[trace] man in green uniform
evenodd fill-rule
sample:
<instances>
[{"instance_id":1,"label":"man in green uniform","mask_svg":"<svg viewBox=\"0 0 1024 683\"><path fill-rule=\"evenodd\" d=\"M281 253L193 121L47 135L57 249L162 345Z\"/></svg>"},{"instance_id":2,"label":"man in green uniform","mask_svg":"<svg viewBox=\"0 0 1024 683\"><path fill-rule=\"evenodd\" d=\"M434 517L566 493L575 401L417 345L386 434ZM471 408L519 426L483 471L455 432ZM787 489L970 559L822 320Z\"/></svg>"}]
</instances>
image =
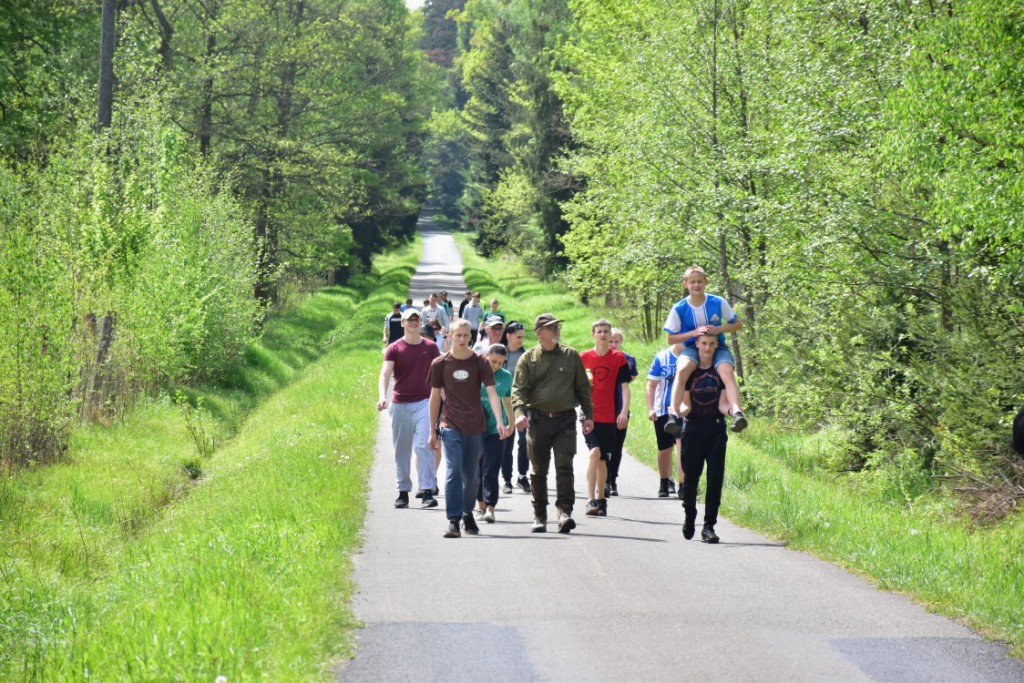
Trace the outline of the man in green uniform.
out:
<instances>
[{"instance_id":1,"label":"man in green uniform","mask_svg":"<svg viewBox=\"0 0 1024 683\"><path fill-rule=\"evenodd\" d=\"M528 456L531 463L530 478L535 516L532 532L546 532L548 496L547 477L553 451L555 466L559 533L569 533L576 525L571 515L575 496L574 486L573 461L576 451L576 405L580 406L584 415L583 432L588 435L594 428L594 414L589 380L579 354L574 348L559 345L560 321L552 313L543 313L535 319L535 330L539 344L524 354L517 363L512 392L512 405L516 418L516 429L527 429Z\"/></svg>"}]
</instances>

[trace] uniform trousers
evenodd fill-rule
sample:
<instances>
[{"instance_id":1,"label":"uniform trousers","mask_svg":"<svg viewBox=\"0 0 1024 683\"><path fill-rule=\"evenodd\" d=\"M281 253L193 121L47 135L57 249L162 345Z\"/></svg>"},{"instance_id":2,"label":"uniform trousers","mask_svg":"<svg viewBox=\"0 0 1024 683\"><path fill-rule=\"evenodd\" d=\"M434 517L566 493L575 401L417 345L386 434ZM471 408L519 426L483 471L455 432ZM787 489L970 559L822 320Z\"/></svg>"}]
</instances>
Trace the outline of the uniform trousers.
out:
<instances>
[{"instance_id":1,"label":"uniform trousers","mask_svg":"<svg viewBox=\"0 0 1024 683\"><path fill-rule=\"evenodd\" d=\"M530 479L535 516L542 520L547 520L548 491L547 480L553 454L556 482L556 508L568 514L572 512L575 497L574 484L573 459L576 453L576 412L572 410L552 417L531 409L527 438L528 453L531 466Z\"/></svg>"}]
</instances>

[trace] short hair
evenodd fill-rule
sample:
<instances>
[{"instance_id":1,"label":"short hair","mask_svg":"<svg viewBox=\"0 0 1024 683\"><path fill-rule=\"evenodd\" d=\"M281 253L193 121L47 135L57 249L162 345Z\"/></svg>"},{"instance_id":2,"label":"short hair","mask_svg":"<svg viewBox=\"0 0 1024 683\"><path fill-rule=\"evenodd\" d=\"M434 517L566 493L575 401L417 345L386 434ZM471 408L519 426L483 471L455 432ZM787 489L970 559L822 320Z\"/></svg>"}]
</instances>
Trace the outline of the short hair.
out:
<instances>
[{"instance_id":1,"label":"short hair","mask_svg":"<svg viewBox=\"0 0 1024 683\"><path fill-rule=\"evenodd\" d=\"M606 319L602 319L595 320L592 324L591 330L594 331L599 327L606 326L611 330L612 324Z\"/></svg>"},{"instance_id":2,"label":"short hair","mask_svg":"<svg viewBox=\"0 0 1024 683\"><path fill-rule=\"evenodd\" d=\"M452 322L449 329L451 333L454 333L456 330L464 328L471 330L471 324L469 320L464 318L459 318Z\"/></svg>"},{"instance_id":3,"label":"short hair","mask_svg":"<svg viewBox=\"0 0 1024 683\"><path fill-rule=\"evenodd\" d=\"M493 354L503 356L508 356L508 351L507 347L503 344L499 343L494 344L490 345L486 352L487 355Z\"/></svg>"},{"instance_id":4,"label":"short hair","mask_svg":"<svg viewBox=\"0 0 1024 683\"><path fill-rule=\"evenodd\" d=\"M713 334L711 335L701 335L697 337L695 341L695 345L698 344L702 340L708 340L713 341L717 347L719 344L718 336Z\"/></svg>"},{"instance_id":5,"label":"short hair","mask_svg":"<svg viewBox=\"0 0 1024 683\"><path fill-rule=\"evenodd\" d=\"M413 299L410 297L408 297L405 302L408 305L412 305L413 303Z\"/></svg>"},{"instance_id":6,"label":"short hair","mask_svg":"<svg viewBox=\"0 0 1024 683\"><path fill-rule=\"evenodd\" d=\"M706 271L702 267L698 265L692 265L688 267L684 273L684 280L689 278L691 274L696 273L700 273L705 280L707 279Z\"/></svg>"},{"instance_id":7,"label":"short hair","mask_svg":"<svg viewBox=\"0 0 1024 683\"><path fill-rule=\"evenodd\" d=\"M477 298L481 297L481 293L479 292L473 292L472 295L472 297L476 297Z\"/></svg>"},{"instance_id":8,"label":"short hair","mask_svg":"<svg viewBox=\"0 0 1024 683\"><path fill-rule=\"evenodd\" d=\"M617 335L624 338L624 334L622 330L621 329L616 327L612 327L610 336L615 336Z\"/></svg>"},{"instance_id":9,"label":"short hair","mask_svg":"<svg viewBox=\"0 0 1024 683\"><path fill-rule=\"evenodd\" d=\"M496 298L491 300L490 304L494 305L499 303L499 300Z\"/></svg>"},{"instance_id":10,"label":"short hair","mask_svg":"<svg viewBox=\"0 0 1024 683\"><path fill-rule=\"evenodd\" d=\"M396 309L401 308L402 304L401 302L394 302L393 305L393 309Z\"/></svg>"}]
</instances>

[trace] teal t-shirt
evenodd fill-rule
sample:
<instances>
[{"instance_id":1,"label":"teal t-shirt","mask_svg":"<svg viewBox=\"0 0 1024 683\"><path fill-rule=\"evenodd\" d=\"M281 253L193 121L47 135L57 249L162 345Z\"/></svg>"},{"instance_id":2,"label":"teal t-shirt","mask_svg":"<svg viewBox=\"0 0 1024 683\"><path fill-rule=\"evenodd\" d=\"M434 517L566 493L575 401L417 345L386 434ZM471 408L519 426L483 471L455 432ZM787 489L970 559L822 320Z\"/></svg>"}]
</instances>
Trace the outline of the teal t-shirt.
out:
<instances>
[{"instance_id":1,"label":"teal t-shirt","mask_svg":"<svg viewBox=\"0 0 1024 683\"><path fill-rule=\"evenodd\" d=\"M502 398L510 396L513 379L512 374L503 368L501 368L494 373L495 385L495 389L500 403ZM488 401L486 387L481 386L481 398L485 413L488 435L498 433L497 422ZM502 412L505 424L508 424L509 416L505 414L505 409L502 405Z\"/></svg>"}]
</instances>

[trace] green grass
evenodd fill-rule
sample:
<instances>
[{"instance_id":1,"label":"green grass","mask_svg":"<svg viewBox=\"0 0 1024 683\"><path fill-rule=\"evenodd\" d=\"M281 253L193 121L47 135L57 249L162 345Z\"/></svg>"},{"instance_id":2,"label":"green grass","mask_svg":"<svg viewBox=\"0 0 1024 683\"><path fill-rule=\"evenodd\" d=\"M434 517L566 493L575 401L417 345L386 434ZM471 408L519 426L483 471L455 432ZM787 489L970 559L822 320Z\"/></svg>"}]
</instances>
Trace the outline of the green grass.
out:
<instances>
[{"instance_id":1,"label":"green grass","mask_svg":"<svg viewBox=\"0 0 1024 683\"><path fill-rule=\"evenodd\" d=\"M185 425L183 409L167 397L144 401L120 423L80 428L74 435L67 463L21 472L0 482L0 680L211 680L222 675L229 680L313 680L330 678L333 662L351 653L350 560L364 517L365 489L378 422L374 404L380 357L380 321L394 299L404 294L419 254L417 244L377 261L377 276L362 278L355 288L328 287L268 321L265 335L223 385L187 392L188 404L200 406L201 431L219 446L212 455L202 458ZM194 482L185 465L198 468L202 475Z\"/></svg>"},{"instance_id":2,"label":"green grass","mask_svg":"<svg viewBox=\"0 0 1024 683\"><path fill-rule=\"evenodd\" d=\"M955 515L955 500L938 494L925 497L910 494L898 476L837 474L825 464L840 461L835 435L825 430L812 434L789 432L762 424L754 416L751 427L741 436L731 436L722 511L731 520L843 566L874 581L883 589L903 592L937 612L962 620L994 639L1007 641L1014 655L1024 657L1024 518L1019 513L995 527L973 527ZM483 260L472 251L469 235L456 235L465 263L467 284L486 298L497 295L506 314L531 323L534 316L548 310L563 319L562 341L581 350L592 346L589 323L604 316L620 327L614 311L583 305L565 289L536 281L518 262L505 259ZM646 343L625 328L624 349L636 357L640 373L631 395L632 416L646 416L644 384L651 358L666 345L663 340ZM652 469L656 467L656 442L648 420L633 419L625 447L635 457ZM537 343L528 324L527 347Z\"/></svg>"}]
</instances>

